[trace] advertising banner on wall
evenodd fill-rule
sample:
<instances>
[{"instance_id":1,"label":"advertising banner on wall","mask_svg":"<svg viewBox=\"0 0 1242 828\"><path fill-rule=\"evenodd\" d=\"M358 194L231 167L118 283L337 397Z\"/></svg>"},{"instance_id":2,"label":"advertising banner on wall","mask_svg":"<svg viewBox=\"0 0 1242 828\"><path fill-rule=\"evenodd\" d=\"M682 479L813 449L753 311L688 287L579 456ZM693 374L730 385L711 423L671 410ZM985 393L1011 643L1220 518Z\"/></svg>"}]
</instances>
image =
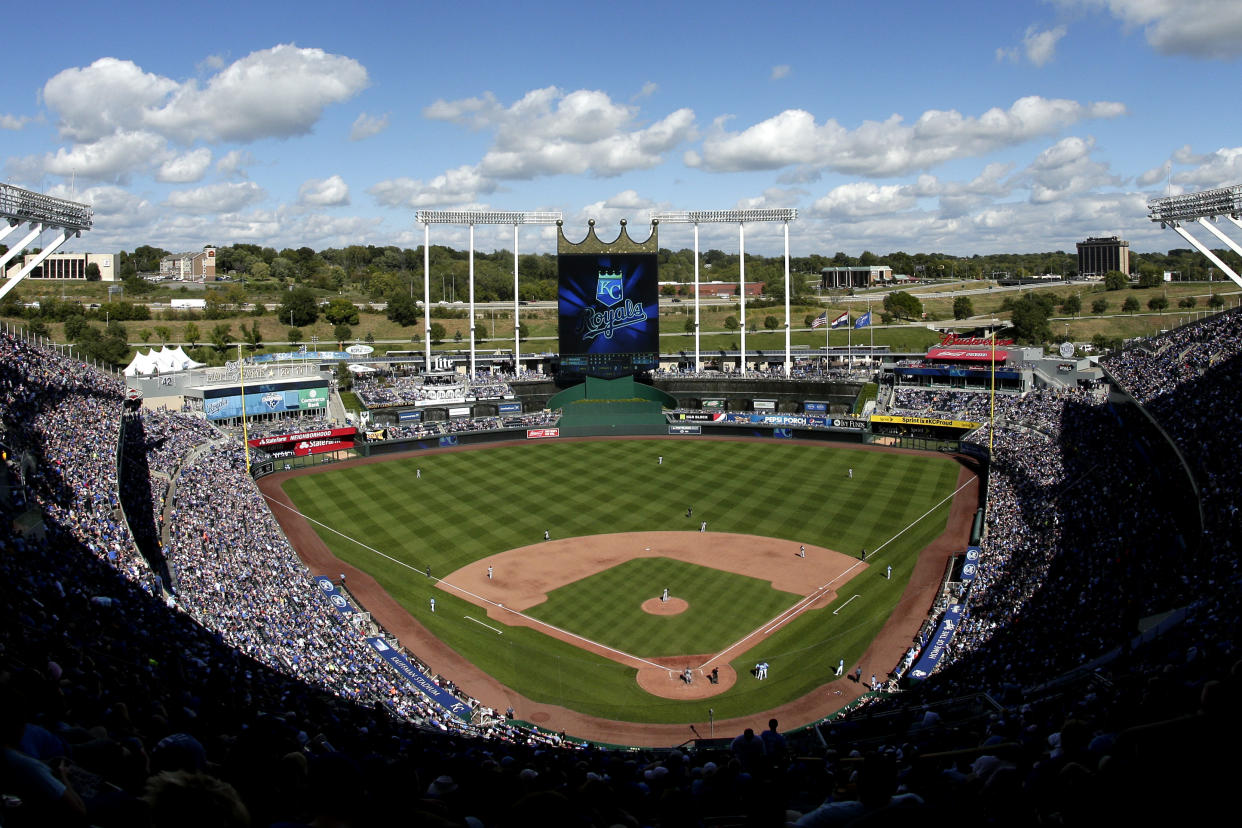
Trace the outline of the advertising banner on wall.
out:
<instances>
[{"instance_id":1,"label":"advertising banner on wall","mask_svg":"<svg viewBox=\"0 0 1242 828\"><path fill-rule=\"evenodd\" d=\"M559 428L536 428L534 429L527 429L527 439L542 439L559 437Z\"/></svg>"},{"instance_id":2,"label":"advertising banner on wall","mask_svg":"<svg viewBox=\"0 0 1242 828\"><path fill-rule=\"evenodd\" d=\"M245 415L249 416L306 410L321 410L325 408L329 393L326 384L308 388L296 388L266 383L253 386L247 385L245 391ZM242 395L238 393L204 398L204 410L208 420L228 419L242 416Z\"/></svg>"},{"instance_id":3,"label":"advertising banner on wall","mask_svg":"<svg viewBox=\"0 0 1242 828\"><path fill-rule=\"evenodd\" d=\"M519 402L513 402L509 403L502 403L498 405L498 413L502 414L513 413L520 413L522 410L522 404Z\"/></svg>"},{"instance_id":4,"label":"advertising banner on wall","mask_svg":"<svg viewBox=\"0 0 1242 828\"><path fill-rule=\"evenodd\" d=\"M340 441L348 437L351 441L356 433L356 428L348 427L297 432L253 438L248 441L251 447L259 448L286 443L292 443L315 440L329 439L333 441Z\"/></svg>"},{"instance_id":5,"label":"advertising banner on wall","mask_svg":"<svg viewBox=\"0 0 1242 828\"><path fill-rule=\"evenodd\" d=\"M392 648L382 637L370 637L365 639L375 652L410 684L435 703L463 721L469 721L471 713L469 705L461 701L447 691L438 686L432 679L416 667L402 654Z\"/></svg>"},{"instance_id":6,"label":"advertising banner on wall","mask_svg":"<svg viewBox=\"0 0 1242 828\"><path fill-rule=\"evenodd\" d=\"M702 433L702 426L695 424L674 423L669 425L669 429L668 433L671 435L696 435Z\"/></svg>"},{"instance_id":7,"label":"advertising banner on wall","mask_svg":"<svg viewBox=\"0 0 1242 828\"><path fill-rule=\"evenodd\" d=\"M982 424L978 422L951 420L927 417L919 417L892 415L872 415L870 419L872 423L889 423L910 425L946 427L969 430L973 430Z\"/></svg>"}]
</instances>

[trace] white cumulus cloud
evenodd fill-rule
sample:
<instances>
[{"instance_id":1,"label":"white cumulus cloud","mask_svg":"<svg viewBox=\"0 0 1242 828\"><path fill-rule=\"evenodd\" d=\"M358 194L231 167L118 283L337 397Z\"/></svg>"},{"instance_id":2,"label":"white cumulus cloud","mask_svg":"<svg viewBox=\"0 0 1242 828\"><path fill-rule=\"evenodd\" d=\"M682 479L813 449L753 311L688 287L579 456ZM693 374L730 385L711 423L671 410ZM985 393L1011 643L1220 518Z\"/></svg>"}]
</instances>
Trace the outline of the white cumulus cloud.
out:
<instances>
[{"instance_id":1,"label":"white cumulus cloud","mask_svg":"<svg viewBox=\"0 0 1242 828\"><path fill-rule=\"evenodd\" d=\"M424 110L424 116L494 133L493 143L477 167L482 176L494 179L529 179L544 175L585 174L606 177L660 165L666 152L695 135L693 110L679 109L644 127L638 121L639 108L614 101L606 93L595 90L576 90L567 93L555 86L532 90L507 108L491 94L452 101L437 101Z\"/></svg>"},{"instance_id":2,"label":"white cumulus cloud","mask_svg":"<svg viewBox=\"0 0 1242 828\"><path fill-rule=\"evenodd\" d=\"M389 122L389 117L388 113L378 116L371 116L362 111L352 125L349 137L351 141L359 141L375 135L387 129Z\"/></svg>"},{"instance_id":3,"label":"white cumulus cloud","mask_svg":"<svg viewBox=\"0 0 1242 828\"><path fill-rule=\"evenodd\" d=\"M212 152L206 148L199 148L179 156L168 159L161 164L156 174L156 179L163 182L184 183L191 183L201 180L212 160Z\"/></svg>"},{"instance_id":4,"label":"white cumulus cloud","mask_svg":"<svg viewBox=\"0 0 1242 828\"><path fill-rule=\"evenodd\" d=\"M1130 28L1141 28L1149 45L1159 53L1167 55L1182 55L1196 58L1230 60L1242 55L1242 4L1234 0L1059 0L1061 5L1077 9L1104 10Z\"/></svg>"},{"instance_id":5,"label":"white cumulus cloud","mask_svg":"<svg viewBox=\"0 0 1242 828\"><path fill-rule=\"evenodd\" d=\"M136 131L114 133L88 143L76 144L67 149L62 147L56 153L45 155L41 161L43 169L48 173L65 176L74 175L103 182L126 183L133 171L150 169L152 165L161 163L170 156L165 138L150 132Z\"/></svg>"},{"instance_id":6,"label":"white cumulus cloud","mask_svg":"<svg viewBox=\"0 0 1242 828\"><path fill-rule=\"evenodd\" d=\"M266 197L266 193L257 183L247 181L214 184L189 190L172 191L164 202L167 207L184 213L202 215L217 213L234 213Z\"/></svg>"},{"instance_id":7,"label":"white cumulus cloud","mask_svg":"<svg viewBox=\"0 0 1242 828\"><path fill-rule=\"evenodd\" d=\"M952 110L928 110L910 125L897 114L882 122L868 121L850 131L831 118L821 125L806 110L788 110L739 132L727 132L720 121L703 143L701 153L687 153L686 163L712 171L733 171L767 169L801 165L845 173L876 177L898 176L933 167L951 160L977 156L1050 134L1086 119L1118 117L1127 111L1121 103L1103 102L1085 104L1070 100L1029 96L1017 100L1007 109L993 108L974 118Z\"/></svg>"},{"instance_id":8,"label":"white cumulus cloud","mask_svg":"<svg viewBox=\"0 0 1242 828\"><path fill-rule=\"evenodd\" d=\"M248 55L222 68L202 85L196 80L181 82L143 71L135 62L109 57L98 59L88 66L63 70L44 84L43 99L56 114L61 137L83 142L98 140L116 131L142 129L188 145L196 141L248 141L272 137L287 137L309 133L327 106L349 99L368 85L367 69L353 59L310 48L280 45Z\"/></svg>"},{"instance_id":9,"label":"white cumulus cloud","mask_svg":"<svg viewBox=\"0 0 1242 828\"><path fill-rule=\"evenodd\" d=\"M476 167L467 165L453 169L425 181L404 177L382 181L366 190L381 206L403 206L415 208L427 208L445 206L465 207L475 204L480 195L496 191L496 182L481 175Z\"/></svg>"},{"instance_id":10,"label":"white cumulus cloud","mask_svg":"<svg viewBox=\"0 0 1242 828\"><path fill-rule=\"evenodd\" d=\"M348 186L340 175L334 175L327 179L310 179L303 183L299 189L298 204L304 206L319 207L348 205L350 202Z\"/></svg>"}]
</instances>

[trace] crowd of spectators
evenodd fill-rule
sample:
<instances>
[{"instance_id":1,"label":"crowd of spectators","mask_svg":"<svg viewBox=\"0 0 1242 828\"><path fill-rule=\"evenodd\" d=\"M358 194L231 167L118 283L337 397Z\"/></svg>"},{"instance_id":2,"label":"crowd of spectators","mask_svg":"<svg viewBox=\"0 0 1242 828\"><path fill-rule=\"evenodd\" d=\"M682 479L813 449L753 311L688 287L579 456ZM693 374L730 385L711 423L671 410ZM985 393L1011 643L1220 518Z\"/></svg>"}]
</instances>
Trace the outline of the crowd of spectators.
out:
<instances>
[{"instance_id":1,"label":"crowd of spectators","mask_svg":"<svg viewBox=\"0 0 1242 828\"><path fill-rule=\"evenodd\" d=\"M552 410L546 409L538 411L520 414L462 419L428 421L383 426L382 430L384 440L407 439L418 439L480 431L503 429L521 429L553 425L559 421L562 412L558 409ZM368 439L374 439L371 435L377 432L368 430Z\"/></svg>"},{"instance_id":2,"label":"crowd of spectators","mask_svg":"<svg viewBox=\"0 0 1242 828\"><path fill-rule=\"evenodd\" d=\"M925 682L785 742L764 733L691 751L625 752L536 743L504 724L480 734L452 730L422 698L407 695L360 644L359 631L329 612L244 471L237 444L196 447L189 418L142 414L146 464L153 474L176 474L164 550L177 607L169 608L118 512L116 457L123 396L120 381L7 337L0 337L0 422L22 477L0 506L7 525L33 507L43 528L0 538L0 574L8 585L11 623L0 629L0 709L5 717L4 791L22 797L3 824L172 825L215 808L238 825L482 824L509 825L885 824L915 820L999 824L1081 824L1211 811L1228 801L1242 690L1237 631L1242 628L1242 590L1238 590L1236 396L1242 360L1224 355L1225 341L1238 336L1237 314L1217 321L1215 355L1189 374L1148 357L1172 350L1156 341L1129 383L1163 391L1139 398L1184 451L1205 495L1206 533L1199 539L1185 475L1141 410L1105 403L1097 391L1033 392L1014 402L993 436L985 427L972 439L992 447L987 530L979 572L944 669ZM1148 645L1133 643L1139 619L1172 611L1174 623ZM982 711L939 704L987 693Z\"/></svg>"},{"instance_id":3,"label":"crowd of spectators","mask_svg":"<svg viewBox=\"0 0 1242 828\"><path fill-rule=\"evenodd\" d=\"M427 376L419 374L407 375L391 372L357 376L354 381L353 390L363 404L370 409L413 405L419 403L443 401L473 401L483 399L499 399L513 396L513 389L505 379L493 374L483 374L470 377L455 375L444 377L433 375Z\"/></svg>"}]
</instances>

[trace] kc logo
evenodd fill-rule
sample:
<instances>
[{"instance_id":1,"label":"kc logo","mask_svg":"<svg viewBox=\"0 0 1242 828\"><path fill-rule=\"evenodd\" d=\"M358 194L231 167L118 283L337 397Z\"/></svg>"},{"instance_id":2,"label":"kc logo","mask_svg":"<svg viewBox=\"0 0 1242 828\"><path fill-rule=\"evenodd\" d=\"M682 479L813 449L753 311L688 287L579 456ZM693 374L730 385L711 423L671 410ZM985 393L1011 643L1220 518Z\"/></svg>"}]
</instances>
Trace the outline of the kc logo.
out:
<instances>
[{"instance_id":1,"label":"kc logo","mask_svg":"<svg viewBox=\"0 0 1242 828\"><path fill-rule=\"evenodd\" d=\"M616 272L599 271L597 281L596 300L608 307L613 307L624 299L623 282L623 275L620 271Z\"/></svg>"}]
</instances>

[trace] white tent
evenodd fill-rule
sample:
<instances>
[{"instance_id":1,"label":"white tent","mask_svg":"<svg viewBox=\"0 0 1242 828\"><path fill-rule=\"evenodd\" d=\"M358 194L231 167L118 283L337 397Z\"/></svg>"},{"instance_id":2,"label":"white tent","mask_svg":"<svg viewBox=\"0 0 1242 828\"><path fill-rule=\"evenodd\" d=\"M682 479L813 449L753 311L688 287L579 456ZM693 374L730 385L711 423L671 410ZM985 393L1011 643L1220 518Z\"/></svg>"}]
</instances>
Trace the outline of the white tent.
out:
<instances>
[{"instance_id":1,"label":"white tent","mask_svg":"<svg viewBox=\"0 0 1242 828\"><path fill-rule=\"evenodd\" d=\"M194 368L203 367L204 363L195 362L184 352L181 346L174 348L163 347L158 351L152 350L145 354L137 352L131 362L123 371L126 376L144 375L158 373L163 374L174 373Z\"/></svg>"}]
</instances>

